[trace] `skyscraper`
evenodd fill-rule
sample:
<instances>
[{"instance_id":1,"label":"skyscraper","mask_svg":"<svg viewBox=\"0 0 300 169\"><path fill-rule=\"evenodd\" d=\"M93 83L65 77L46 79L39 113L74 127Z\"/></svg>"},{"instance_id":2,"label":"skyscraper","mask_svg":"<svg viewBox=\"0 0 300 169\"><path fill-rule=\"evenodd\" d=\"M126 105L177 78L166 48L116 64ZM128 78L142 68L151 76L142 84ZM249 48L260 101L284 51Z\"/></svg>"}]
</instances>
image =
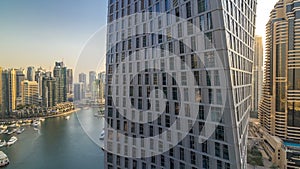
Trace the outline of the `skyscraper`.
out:
<instances>
[{"instance_id":1,"label":"skyscraper","mask_svg":"<svg viewBox=\"0 0 300 169\"><path fill-rule=\"evenodd\" d=\"M300 20L300 15L299 2L295 0L279 0L271 12L270 19L266 27L266 53L265 72L262 101L259 107L259 117L261 125L268 134L278 137L282 140L285 146L284 151L279 152L275 152L275 156L272 157L272 161L278 161L277 154L282 154L283 152L287 160L282 166L286 168L299 168L300 166L299 156L300 152L300 97L299 93L300 87L300 62L299 57L300 53L298 49L300 48L299 36L298 35ZM273 144L266 144L266 147L269 147ZM266 143L271 143L267 139Z\"/></svg>"},{"instance_id":2,"label":"skyscraper","mask_svg":"<svg viewBox=\"0 0 300 169\"><path fill-rule=\"evenodd\" d=\"M256 118L258 118L258 111L259 103L261 98L263 81L263 44L262 37L260 36L255 36L255 45L253 67L252 76L253 74L252 83L253 88L252 91L252 108L251 117Z\"/></svg>"},{"instance_id":3,"label":"skyscraper","mask_svg":"<svg viewBox=\"0 0 300 169\"><path fill-rule=\"evenodd\" d=\"M3 89L2 85L3 81L2 74L2 67L0 67L0 115L1 113L0 117L3 117L3 110L2 112L3 108L3 98L2 100L3 94Z\"/></svg>"},{"instance_id":4,"label":"skyscraper","mask_svg":"<svg viewBox=\"0 0 300 169\"><path fill-rule=\"evenodd\" d=\"M102 72L98 74L99 84L99 99L100 103L104 103L105 101L105 74L106 76L105 72Z\"/></svg>"},{"instance_id":5,"label":"skyscraper","mask_svg":"<svg viewBox=\"0 0 300 169\"><path fill-rule=\"evenodd\" d=\"M75 83L74 86L74 101L79 101L85 97L83 96L85 96L83 83Z\"/></svg>"},{"instance_id":6,"label":"skyscraper","mask_svg":"<svg viewBox=\"0 0 300 169\"><path fill-rule=\"evenodd\" d=\"M57 101L57 103L67 102L67 69L64 64L63 62L56 62L55 65L53 72L53 75L57 81L57 83L58 93L56 93Z\"/></svg>"},{"instance_id":7,"label":"skyscraper","mask_svg":"<svg viewBox=\"0 0 300 169\"><path fill-rule=\"evenodd\" d=\"M56 104L58 104L57 96L56 95L58 92L58 87L57 83L58 83L56 79L52 77L43 77L42 84L42 105L46 107L49 107L56 106Z\"/></svg>"},{"instance_id":8,"label":"skyscraper","mask_svg":"<svg viewBox=\"0 0 300 169\"><path fill-rule=\"evenodd\" d=\"M22 94L21 89L21 82L25 80L26 79L25 74L25 73L24 69L17 69L16 72L16 85L17 93L17 97L22 97L21 92Z\"/></svg>"},{"instance_id":9,"label":"skyscraper","mask_svg":"<svg viewBox=\"0 0 300 169\"><path fill-rule=\"evenodd\" d=\"M73 70L71 69L67 69L67 92L68 94L72 94L73 92Z\"/></svg>"},{"instance_id":10,"label":"skyscraper","mask_svg":"<svg viewBox=\"0 0 300 169\"><path fill-rule=\"evenodd\" d=\"M31 81L25 80L27 81L22 81L21 84L22 101L22 104L25 105L39 105L39 100L38 91L39 93L38 83L35 81Z\"/></svg>"},{"instance_id":11,"label":"skyscraper","mask_svg":"<svg viewBox=\"0 0 300 169\"><path fill-rule=\"evenodd\" d=\"M41 67L40 68L39 67L35 73L35 81L37 82L39 87L38 86L39 95L40 99L42 96L42 92L43 94L42 89L42 83L43 79L46 75L46 70Z\"/></svg>"},{"instance_id":12,"label":"skyscraper","mask_svg":"<svg viewBox=\"0 0 300 169\"><path fill-rule=\"evenodd\" d=\"M27 68L27 80L32 81L36 80L35 79L35 68L31 66Z\"/></svg>"},{"instance_id":13,"label":"skyscraper","mask_svg":"<svg viewBox=\"0 0 300 169\"><path fill-rule=\"evenodd\" d=\"M17 93L16 88L16 70L14 69L9 69L7 70L3 70L2 75L3 99L3 110L4 116L9 116L12 112L12 111L16 109L16 98Z\"/></svg>"},{"instance_id":14,"label":"skyscraper","mask_svg":"<svg viewBox=\"0 0 300 169\"><path fill-rule=\"evenodd\" d=\"M83 87L84 93L86 93L87 81L86 74L84 73L80 73L79 76L79 83L83 83ZM85 98L85 95L82 97Z\"/></svg>"},{"instance_id":15,"label":"skyscraper","mask_svg":"<svg viewBox=\"0 0 300 169\"><path fill-rule=\"evenodd\" d=\"M95 71L90 71L89 74L89 90L92 94L93 90L93 88L94 84L93 86L95 79L96 81L96 75L97 75Z\"/></svg>"},{"instance_id":16,"label":"skyscraper","mask_svg":"<svg viewBox=\"0 0 300 169\"><path fill-rule=\"evenodd\" d=\"M188 0L183 1L173 0L158 1L154 0L144 1L114 0L108 2L108 22L106 68L106 99L105 118L107 122L105 133L105 160L107 169L122 168L144 169L149 168L190 168L194 169L199 168L205 169L212 168L230 168L235 169L248 168L246 163L248 123L251 106L252 66L254 47L254 39L256 0L243 1L219 0L200 0L196 1Z\"/></svg>"}]
</instances>

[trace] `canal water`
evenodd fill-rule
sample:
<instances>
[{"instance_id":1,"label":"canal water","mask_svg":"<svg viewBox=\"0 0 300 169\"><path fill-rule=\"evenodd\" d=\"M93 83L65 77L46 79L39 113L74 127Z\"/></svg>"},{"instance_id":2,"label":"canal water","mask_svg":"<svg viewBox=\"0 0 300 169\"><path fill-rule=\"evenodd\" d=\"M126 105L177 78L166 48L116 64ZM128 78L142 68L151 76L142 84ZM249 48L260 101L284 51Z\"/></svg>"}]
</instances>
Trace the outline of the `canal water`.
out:
<instances>
[{"instance_id":1,"label":"canal water","mask_svg":"<svg viewBox=\"0 0 300 169\"><path fill-rule=\"evenodd\" d=\"M102 143L99 139L99 136L104 126L104 119L95 117L94 116L98 109L91 109L86 110L81 110L71 115L69 120L67 120L63 117L48 119L41 123L37 130L30 126L26 127L24 132L20 135L14 134L18 137L18 141L13 146L0 148L0 150L7 154L10 160L10 165L5 168L10 169L104 169L104 155L100 147ZM12 136L3 135L0 135L1 140L5 139L7 141Z\"/></svg>"}]
</instances>

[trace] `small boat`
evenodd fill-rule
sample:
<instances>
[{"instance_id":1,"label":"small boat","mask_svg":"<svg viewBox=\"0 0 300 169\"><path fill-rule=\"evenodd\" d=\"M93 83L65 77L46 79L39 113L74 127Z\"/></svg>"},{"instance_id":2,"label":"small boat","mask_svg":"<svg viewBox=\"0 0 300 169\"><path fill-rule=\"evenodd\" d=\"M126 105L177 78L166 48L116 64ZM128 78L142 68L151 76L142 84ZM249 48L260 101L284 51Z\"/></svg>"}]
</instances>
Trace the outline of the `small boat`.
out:
<instances>
[{"instance_id":1,"label":"small boat","mask_svg":"<svg viewBox=\"0 0 300 169\"><path fill-rule=\"evenodd\" d=\"M40 121L34 121L32 124L33 127L38 127L40 125Z\"/></svg>"},{"instance_id":2,"label":"small boat","mask_svg":"<svg viewBox=\"0 0 300 169\"><path fill-rule=\"evenodd\" d=\"M10 135L16 132L17 130L18 129L14 129L9 132L6 134Z\"/></svg>"},{"instance_id":3,"label":"small boat","mask_svg":"<svg viewBox=\"0 0 300 169\"><path fill-rule=\"evenodd\" d=\"M65 119L68 120L70 119L70 116L66 116Z\"/></svg>"},{"instance_id":4,"label":"small boat","mask_svg":"<svg viewBox=\"0 0 300 169\"><path fill-rule=\"evenodd\" d=\"M18 137L12 136L7 143L7 146L13 145L18 139L16 138Z\"/></svg>"},{"instance_id":5,"label":"small boat","mask_svg":"<svg viewBox=\"0 0 300 169\"><path fill-rule=\"evenodd\" d=\"M6 130L2 133L5 134L6 134L10 131Z\"/></svg>"},{"instance_id":6,"label":"small boat","mask_svg":"<svg viewBox=\"0 0 300 169\"><path fill-rule=\"evenodd\" d=\"M19 134L23 133L25 129L24 128L20 128L16 131L17 133L18 134Z\"/></svg>"},{"instance_id":7,"label":"small boat","mask_svg":"<svg viewBox=\"0 0 300 169\"><path fill-rule=\"evenodd\" d=\"M13 128L11 127L16 127L16 124L15 123L10 125L7 127Z\"/></svg>"},{"instance_id":8,"label":"small boat","mask_svg":"<svg viewBox=\"0 0 300 169\"><path fill-rule=\"evenodd\" d=\"M100 134L100 138L98 139L103 140L104 140L105 136L105 131L103 130Z\"/></svg>"},{"instance_id":9,"label":"small boat","mask_svg":"<svg viewBox=\"0 0 300 169\"><path fill-rule=\"evenodd\" d=\"M4 129L0 131L0 134L2 134L6 131Z\"/></svg>"},{"instance_id":10,"label":"small boat","mask_svg":"<svg viewBox=\"0 0 300 169\"><path fill-rule=\"evenodd\" d=\"M9 165L9 160L6 154L1 151L0 152L0 167L3 167Z\"/></svg>"},{"instance_id":11,"label":"small boat","mask_svg":"<svg viewBox=\"0 0 300 169\"><path fill-rule=\"evenodd\" d=\"M45 118L41 118L38 120L44 122L45 120Z\"/></svg>"},{"instance_id":12,"label":"small boat","mask_svg":"<svg viewBox=\"0 0 300 169\"><path fill-rule=\"evenodd\" d=\"M2 142L0 142L0 148L6 146L7 144L5 140Z\"/></svg>"},{"instance_id":13,"label":"small boat","mask_svg":"<svg viewBox=\"0 0 300 169\"><path fill-rule=\"evenodd\" d=\"M0 129L6 130L7 128L7 126L5 125L0 125Z\"/></svg>"}]
</instances>

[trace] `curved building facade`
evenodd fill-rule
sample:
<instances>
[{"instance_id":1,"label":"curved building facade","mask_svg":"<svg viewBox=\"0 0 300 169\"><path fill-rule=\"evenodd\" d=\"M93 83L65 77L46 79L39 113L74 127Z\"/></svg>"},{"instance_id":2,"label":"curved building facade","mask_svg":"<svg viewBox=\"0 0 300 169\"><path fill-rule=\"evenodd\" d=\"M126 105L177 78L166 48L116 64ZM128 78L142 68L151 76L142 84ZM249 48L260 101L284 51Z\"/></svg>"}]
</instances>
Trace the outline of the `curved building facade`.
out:
<instances>
[{"instance_id":1,"label":"curved building facade","mask_svg":"<svg viewBox=\"0 0 300 169\"><path fill-rule=\"evenodd\" d=\"M253 62L256 7L256 0L122 0L108 0L108 13L106 71L106 89L105 93L106 107L105 118L107 122L105 130L105 169L127 168L136 169L159 169L163 168L178 169L247 169L247 144L248 124L251 107L252 68ZM188 76L192 73L193 77Z\"/></svg>"}]
</instances>

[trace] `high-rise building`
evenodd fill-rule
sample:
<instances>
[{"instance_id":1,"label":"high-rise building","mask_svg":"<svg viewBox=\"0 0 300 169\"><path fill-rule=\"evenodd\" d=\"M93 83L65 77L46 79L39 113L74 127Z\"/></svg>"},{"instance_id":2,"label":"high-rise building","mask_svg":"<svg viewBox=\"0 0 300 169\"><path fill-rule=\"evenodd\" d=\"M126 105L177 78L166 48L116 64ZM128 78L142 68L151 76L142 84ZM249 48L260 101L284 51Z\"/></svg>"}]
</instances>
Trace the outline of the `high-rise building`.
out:
<instances>
[{"instance_id":1,"label":"high-rise building","mask_svg":"<svg viewBox=\"0 0 300 169\"><path fill-rule=\"evenodd\" d=\"M2 82L3 82L2 75L2 67L0 67L0 115L1 113L0 117L3 117L3 111L2 113L3 107L3 98L2 100L3 95L3 91Z\"/></svg>"},{"instance_id":2,"label":"high-rise building","mask_svg":"<svg viewBox=\"0 0 300 169\"><path fill-rule=\"evenodd\" d=\"M43 94L42 89L43 89L42 86L42 81L45 76L46 78L46 70L41 67L40 68L39 67L35 73L35 80L38 84L39 97L41 98L42 96L42 92Z\"/></svg>"},{"instance_id":3,"label":"high-rise building","mask_svg":"<svg viewBox=\"0 0 300 169\"><path fill-rule=\"evenodd\" d=\"M16 108L17 91L16 90L16 70L14 69L9 69L7 70L3 70L2 75L2 80L3 98L3 110L4 116L9 116Z\"/></svg>"},{"instance_id":4,"label":"high-rise building","mask_svg":"<svg viewBox=\"0 0 300 169\"><path fill-rule=\"evenodd\" d=\"M90 71L89 74L89 91L92 93L94 89L93 88L94 84L93 86L95 79L96 81L96 75L97 75L95 71Z\"/></svg>"},{"instance_id":5,"label":"high-rise building","mask_svg":"<svg viewBox=\"0 0 300 169\"><path fill-rule=\"evenodd\" d=\"M22 104L25 105L39 105L39 100L38 91L39 93L38 83L35 81L30 81L26 80L21 82Z\"/></svg>"},{"instance_id":6,"label":"high-rise building","mask_svg":"<svg viewBox=\"0 0 300 169\"><path fill-rule=\"evenodd\" d=\"M63 62L56 62L55 65L53 72L53 75L57 81L57 83L58 93L56 93L57 101L57 103L67 102L67 69L64 64Z\"/></svg>"},{"instance_id":7,"label":"high-rise building","mask_svg":"<svg viewBox=\"0 0 300 169\"><path fill-rule=\"evenodd\" d=\"M73 70L71 69L67 69L67 93L72 94L73 90Z\"/></svg>"},{"instance_id":8,"label":"high-rise building","mask_svg":"<svg viewBox=\"0 0 300 169\"><path fill-rule=\"evenodd\" d=\"M35 68L31 66L27 68L27 80L32 81L36 80L35 79Z\"/></svg>"},{"instance_id":9,"label":"high-rise building","mask_svg":"<svg viewBox=\"0 0 300 169\"><path fill-rule=\"evenodd\" d=\"M80 73L79 76L79 83L83 83L84 93L86 93L87 82L87 78L85 73ZM84 97L85 99L85 96Z\"/></svg>"},{"instance_id":10,"label":"high-rise building","mask_svg":"<svg viewBox=\"0 0 300 169\"><path fill-rule=\"evenodd\" d=\"M106 76L105 72L102 72L98 74L99 84L99 99L100 103L104 103L105 101L105 74Z\"/></svg>"},{"instance_id":11,"label":"high-rise building","mask_svg":"<svg viewBox=\"0 0 300 169\"><path fill-rule=\"evenodd\" d=\"M21 86L21 82L25 80L26 79L25 74L25 70L23 69L17 69L16 72L16 83L17 97L22 97L21 93L22 95Z\"/></svg>"},{"instance_id":12,"label":"high-rise building","mask_svg":"<svg viewBox=\"0 0 300 169\"><path fill-rule=\"evenodd\" d=\"M263 80L263 41L261 36L255 36L255 45L253 66L252 75L252 108L251 117L256 118L258 118L258 109L261 97L262 92Z\"/></svg>"},{"instance_id":13,"label":"high-rise building","mask_svg":"<svg viewBox=\"0 0 300 169\"><path fill-rule=\"evenodd\" d=\"M271 12L270 19L266 27L266 50L265 73L262 100L259 109L259 117L261 125L267 133L268 133L272 136L281 138L286 151L273 152L272 161L274 162L278 161L278 154L285 153L287 160L285 158L280 160L286 160L281 166L285 168L300 168L300 162L299 158L300 150L300 96L299 92L300 88L300 68L299 51L300 45L298 33L300 26L300 3L295 0L279 0ZM270 148L271 144L266 143L266 147ZM266 142L270 143L268 140Z\"/></svg>"},{"instance_id":14,"label":"high-rise building","mask_svg":"<svg viewBox=\"0 0 300 169\"><path fill-rule=\"evenodd\" d=\"M163 1L151 0L131 1L109 0L108 5L108 22L106 68L106 96L105 115L107 123L105 130L105 169L120 168L181 168L194 169L222 168L243 169L247 168L247 144L248 124L251 107L252 69L254 50L254 44L256 0L243 1L223 0L183 0Z\"/></svg>"},{"instance_id":15,"label":"high-rise building","mask_svg":"<svg viewBox=\"0 0 300 169\"><path fill-rule=\"evenodd\" d=\"M21 86L22 80L23 82L26 78L24 69L17 69L16 72L16 89L17 95L16 95L17 97L16 102L16 106L18 106L22 105L22 91Z\"/></svg>"},{"instance_id":16,"label":"high-rise building","mask_svg":"<svg viewBox=\"0 0 300 169\"><path fill-rule=\"evenodd\" d=\"M55 78L51 77L43 77L42 84L42 105L46 107L49 107L56 106L58 103L56 94L58 93L57 82L57 80Z\"/></svg>"},{"instance_id":17,"label":"high-rise building","mask_svg":"<svg viewBox=\"0 0 300 169\"><path fill-rule=\"evenodd\" d=\"M84 90L84 84L82 83L75 83L74 86L74 101L79 101L83 99L85 95Z\"/></svg>"}]
</instances>

